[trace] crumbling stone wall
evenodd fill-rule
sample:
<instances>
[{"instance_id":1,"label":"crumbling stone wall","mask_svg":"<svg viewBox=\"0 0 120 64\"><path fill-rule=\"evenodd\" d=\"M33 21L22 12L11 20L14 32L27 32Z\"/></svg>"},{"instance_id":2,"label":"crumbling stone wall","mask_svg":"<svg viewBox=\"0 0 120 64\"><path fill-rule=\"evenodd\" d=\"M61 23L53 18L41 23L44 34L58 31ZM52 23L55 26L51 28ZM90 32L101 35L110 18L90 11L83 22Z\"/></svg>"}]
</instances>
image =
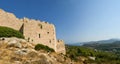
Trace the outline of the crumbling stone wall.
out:
<instances>
[{"instance_id":1,"label":"crumbling stone wall","mask_svg":"<svg viewBox=\"0 0 120 64\"><path fill-rule=\"evenodd\" d=\"M55 26L52 24L47 23L49 22L42 22L39 20L30 19L26 18L20 19L16 18L16 16L14 14L6 12L1 9L0 10L0 26L4 26L12 28L20 31L24 35L26 40L35 44L39 44L37 43L41 44L49 46L49 47L54 49L56 52L65 53L65 46L63 42L64 41L59 40L57 41L56 37Z\"/></svg>"},{"instance_id":2,"label":"crumbling stone wall","mask_svg":"<svg viewBox=\"0 0 120 64\"><path fill-rule=\"evenodd\" d=\"M57 51L58 53L62 53L65 54L66 53L64 41L62 40L57 40L57 47L56 45Z\"/></svg>"},{"instance_id":3,"label":"crumbling stone wall","mask_svg":"<svg viewBox=\"0 0 120 64\"><path fill-rule=\"evenodd\" d=\"M14 14L6 12L1 9L0 10L0 26L4 26L13 28L17 30L19 30L22 24L22 21L21 21L17 18L16 17Z\"/></svg>"},{"instance_id":4,"label":"crumbling stone wall","mask_svg":"<svg viewBox=\"0 0 120 64\"><path fill-rule=\"evenodd\" d=\"M47 22L43 22L34 20L30 19L32 20L25 18L23 19L24 23L24 27L23 34L25 35L25 39L29 41L30 42L32 42L36 44L40 43L48 46L56 50L56 41L55 28L53 24L48 24Z\"/></svg>"}]
</instances>

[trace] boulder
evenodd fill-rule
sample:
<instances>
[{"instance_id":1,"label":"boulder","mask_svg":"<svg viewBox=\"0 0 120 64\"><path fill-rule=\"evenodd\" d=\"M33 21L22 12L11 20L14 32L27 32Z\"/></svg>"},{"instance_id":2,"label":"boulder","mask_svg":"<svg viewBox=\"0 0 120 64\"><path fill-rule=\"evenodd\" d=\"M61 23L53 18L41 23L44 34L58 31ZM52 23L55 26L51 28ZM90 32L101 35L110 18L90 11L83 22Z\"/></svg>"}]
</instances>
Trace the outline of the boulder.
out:
<instances>
[{"instance_id":1,"label":"boulder","mask_svg":"<svg viewBox=\"0 0 120 64\"><path fill-rule=\"evenodd\" d=\"M8 47L11 47L22 48L22 47L21 43L17 40L12 40L8 41Z\"/></svg>"},{"instance_id":2,"label":"boulder","mask_svg":"<svg viewBox=\"0 0 120 64\"><path fill-rule=\"evenodd\" d=\"M15 54L22 55L26 55L30 52L29 51L28 49L20 49L16 51L15 50Z\"/></svg>"}]
</instances>

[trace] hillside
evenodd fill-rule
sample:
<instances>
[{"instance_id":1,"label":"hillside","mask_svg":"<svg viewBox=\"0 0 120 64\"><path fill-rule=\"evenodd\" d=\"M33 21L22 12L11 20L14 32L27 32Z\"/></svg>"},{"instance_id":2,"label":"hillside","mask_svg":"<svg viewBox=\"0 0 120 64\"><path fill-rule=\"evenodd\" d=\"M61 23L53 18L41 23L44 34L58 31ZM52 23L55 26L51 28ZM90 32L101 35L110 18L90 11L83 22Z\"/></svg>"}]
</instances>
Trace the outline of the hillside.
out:
<instances>
[{"instance_id":1,"label":"hillside","mask_svg":"<svg viewBox=\"0 0 120 64\"><path fill-rule=\"evenodd\" d=\"M95 50L97 49L82 46L71 46L67 45L66 47L67 51L67 56L71 58L73 60L77 62L81 61L81 59L85 61L82 62L85 64L120 64L120 60L119 62L120 58L120 55L117 54L112 52L108 52L100 50Z\"/></svg>"},{"instance_id":2,"label":"hillside","mask_svg":"<svg viewBox=\"0 0 120 64\"><path fill-rule=\"evenodd\" d=\"M39 50L35 50L34 47L35 49L35 45L31 43L26 41L27 40L17 38L13 38L13 37L11 38L0 38L0 64L70 64L71 60L64 55L62 54L58 54L54 52L49 52L43 49Z\"/></svg>"},{"instance_id":3,"label":"hillside","mask_svg":"<svg viewBox=\"0 0 120 64\"><path fill-rule=\"evenodd\" d=\"M115 41L117 42L109 43L102 44L98 43L86 44L85 44L82 46L93 48L99 50L105 51L112 52L119 54L120 52L120 41Z\"/></svg>"},{"instance_id":4,"label":"hillside","mask_svg":"<svg viewBox=\"0 0 120 64\"><path fill-rule=\"evenodd\" d=\"M94 49L86 47L80 46L72 46L66 45L66 55L62 54L59 54L55 52L51 49L50 50L47 46L39 45L35 45L23 39L13 37L11 38L0 38L0 55L1 55L0 59L0 63L3 64L89 64L93 63L96 64L100 63L107 64L115 64L120 63L119 60L118 55L115 55L115 54L111 52L97 51Z\"/></svg>"}]
</instances>

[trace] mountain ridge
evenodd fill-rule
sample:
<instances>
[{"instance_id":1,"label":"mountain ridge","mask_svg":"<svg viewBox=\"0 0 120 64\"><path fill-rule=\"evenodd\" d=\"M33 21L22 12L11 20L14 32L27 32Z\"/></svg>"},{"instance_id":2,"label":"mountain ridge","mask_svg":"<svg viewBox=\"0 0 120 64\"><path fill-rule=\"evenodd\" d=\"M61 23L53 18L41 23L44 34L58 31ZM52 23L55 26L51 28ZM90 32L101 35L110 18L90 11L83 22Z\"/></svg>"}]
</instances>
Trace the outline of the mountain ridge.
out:
<instances>
[{"instance_id":1,"label":"mountain ridge","mask_svg":"<svg viewBox=\"0 0 120 64\"><path fill-rule=\"evenodd\" d=\"M67 44L70 45L77 46L81 46L85 44L89 44L98 43L100 44L111 43L118 41L120 41L120 39L118 38L110 38L112 39L101 40L95 41L83 42L71 43Z\"/></svg>"}]
</instances>

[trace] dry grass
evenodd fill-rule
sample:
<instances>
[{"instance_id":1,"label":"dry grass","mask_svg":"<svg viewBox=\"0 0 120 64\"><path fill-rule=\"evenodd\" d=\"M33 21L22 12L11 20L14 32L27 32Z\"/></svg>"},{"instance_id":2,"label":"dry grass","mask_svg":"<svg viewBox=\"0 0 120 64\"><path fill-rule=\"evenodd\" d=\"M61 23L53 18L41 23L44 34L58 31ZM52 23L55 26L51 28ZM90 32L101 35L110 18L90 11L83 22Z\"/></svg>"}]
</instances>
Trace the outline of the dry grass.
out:
<instances>
[{"instance_id":1,"label":"dry grass","mask_svg":"<svg viewBox=\"0 0 120 64\"><path fill-rule=\"evenodd\" d=\"M27 43L27 44L24 42L22 42L22 48L17 48L13 46L14 47L9 47L7 43L5 43L2 41L0 41L0 64L70 64L71 61L70 58L68 58L61 54L58 54L54 52L49 52L48 54L48 52L44 50L36 51L34 49L33 44L31 44ZM28 53L24 55L23 53L23 55L19 54L16 54L15 51L22 50L22 49L26 49L30 51ZM79 63L75 63L73 64L77 64Z\"/></svg>"}]
</instances>

